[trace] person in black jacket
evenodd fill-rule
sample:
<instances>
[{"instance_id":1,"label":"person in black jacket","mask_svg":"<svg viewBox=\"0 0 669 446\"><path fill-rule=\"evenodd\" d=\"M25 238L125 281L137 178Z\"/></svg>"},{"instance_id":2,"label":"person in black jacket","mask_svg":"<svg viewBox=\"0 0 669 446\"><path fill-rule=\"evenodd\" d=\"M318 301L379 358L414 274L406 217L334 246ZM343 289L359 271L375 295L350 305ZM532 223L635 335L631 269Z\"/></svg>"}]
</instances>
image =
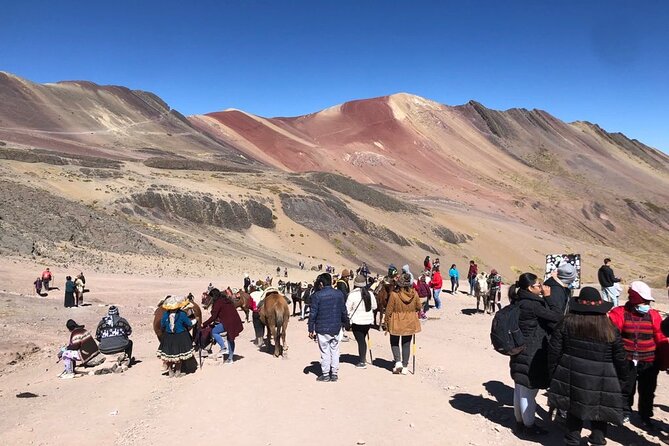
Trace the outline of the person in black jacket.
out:
<instances>
[{"instance_id":1,"label":"person in black jacket","mask_svg":"<svg viewBox=\"0 0 669 446\"><path fill-rule=\"evenodd\" d=\"M604 258L604 264L598 269L598 280L602 290L602 296L604 300L612 302L614 307L618 306L618 301L619 293L614 286L616 282L620 282L620 279L615 277L614 273L610 265L612 259L608 258Z\"/></svg>"},{"instance_id":2,"label":"person in black jacket","mask_svg":"<svg viewBox=\"0 0 669 446\"><path fill-rule=\"evenodd\" d=\"M570 286L577 278L577 272L575 267L571 264L567 262L563 262L558 267L544 283L544 284L550 288L550 299L554 301L560 312L563 314L567 313L567 308L571 292Z\"/></svg>"},{"instance_id":3,"label":"person in black jacket","mask_svg":"<svg viewBox=\"0 0 669 446\"><path fill-rule=\"evenodd\" d=\"M584 421L590 421L591 433L588 439L589 444L602 445L606 444L607 422L622 424L624 401L622 390L628 372L625 350L622 343L621 335L607 316L607 312L612 308L612 303L603 300L598 290L591 287L586 287L581 290L580 295L570 301L570 312L555 329L550 340L548 358L549 371L552 376L548 397L549 405L567 411L565 445L579 445L581 441L581 431Z\"/></svg>"},{"instance_id":4,"label":"person in black jacket","mask_svg":"<svg viewBox=\"0 0 669 446\"><path fill-rule=\"evenodd\" d=\"M542 435L549 432L535 424L536 398L539 389L548 388L547 350L548 344L548 336L555 325L562 317L559 309L552 300L546 298L550 296L550 288L541 284L537 276L531 273L523 273L509 291L509 297L511 301L520 306L519 327L525 339L526 349L520 353L511 357L510 364L511 376L515 384L514 393L514 412L516 420L516 430L517 434Z\"/></svg>"}]
</instances>

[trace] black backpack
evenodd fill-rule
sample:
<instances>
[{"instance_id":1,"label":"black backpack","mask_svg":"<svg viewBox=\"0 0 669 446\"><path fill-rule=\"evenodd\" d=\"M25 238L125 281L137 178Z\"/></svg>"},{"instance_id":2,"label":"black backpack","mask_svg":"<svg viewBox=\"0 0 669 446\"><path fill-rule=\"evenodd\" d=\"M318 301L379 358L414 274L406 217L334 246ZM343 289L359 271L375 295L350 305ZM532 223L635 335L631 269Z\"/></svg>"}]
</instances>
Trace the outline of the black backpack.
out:
<instances>
[{"instance_id":1,"label":"black backpack","mask_svg":"<svg viewBox=\"0 0 669 446\"><path fill-rule=\"evenodd\" d=\"M513 356L518 354L525 350L526 346L524 337L519 327L520 306L516 304L510 304L498 311L493 318L490 335L492 344L495 350L504 355Z\"/></svg>"}]
</instances>

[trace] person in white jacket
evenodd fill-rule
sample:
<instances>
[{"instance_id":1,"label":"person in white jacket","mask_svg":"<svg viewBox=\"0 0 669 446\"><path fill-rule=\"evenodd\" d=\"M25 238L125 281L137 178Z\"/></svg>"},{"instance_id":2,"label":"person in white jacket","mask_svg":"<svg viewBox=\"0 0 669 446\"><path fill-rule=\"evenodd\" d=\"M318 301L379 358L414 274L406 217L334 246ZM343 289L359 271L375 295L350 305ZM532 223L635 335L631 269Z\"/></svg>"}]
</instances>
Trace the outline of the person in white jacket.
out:
<instances>
[{"instance_id":1,"label":"person in white jacket","mask_svg":"<svg viewBox=\"0 0 669 446\"><path fill-rule=\"evenodd\" d=\"M351 325L351 329L358 344L359 356L359 361L356 367L362 369L366 368L367 338L370 327L374 321L373 311L377 309L377 304L376 299L373 295L367 288L367 280L362 274L358 274L354 281L354 290L349 293L346 303L347 310Z\"/></svg>"}]
</instances>

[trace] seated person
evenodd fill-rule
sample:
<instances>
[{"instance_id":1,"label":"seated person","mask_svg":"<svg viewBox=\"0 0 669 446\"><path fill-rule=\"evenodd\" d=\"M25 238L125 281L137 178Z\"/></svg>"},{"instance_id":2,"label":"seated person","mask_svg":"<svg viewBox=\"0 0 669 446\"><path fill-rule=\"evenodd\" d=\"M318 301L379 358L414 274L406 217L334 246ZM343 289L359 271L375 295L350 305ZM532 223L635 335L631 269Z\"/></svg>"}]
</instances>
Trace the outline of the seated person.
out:
<instances>
[{"instance_id":1,"label":"seated person","mask_svg":"<svg viewBox=\"0 0 669 446\"><path fill-rule=\"evenodd\" d=\"M101 319L96 331L96 338L99 343L99 349L104 354L113 354L125 352L127 358L132 364L132 354L133 344L132 340L128 339L132 332L131 327L125 318L120 317L118 308L115 306L110 306L107 315Z\"/></svg>"},{"instance_id":2,"label":"seated person","mask_svg":"<svg viewBox=\"0 0 669 446\"><path fill-rule=\"evenodd\" d=\"M73 319L67 321L66 326L70 332L70 337L69 344L61 349L58 355L59 359L63 360L65 366L64 371L60 377L64 379L75 377L74 370L77 361L81 361L81 365L86 365L86 363L99 354L99 350L95 341L89 332L85 329L83 325L78 325Z\"/></svg>"}]
</instances>

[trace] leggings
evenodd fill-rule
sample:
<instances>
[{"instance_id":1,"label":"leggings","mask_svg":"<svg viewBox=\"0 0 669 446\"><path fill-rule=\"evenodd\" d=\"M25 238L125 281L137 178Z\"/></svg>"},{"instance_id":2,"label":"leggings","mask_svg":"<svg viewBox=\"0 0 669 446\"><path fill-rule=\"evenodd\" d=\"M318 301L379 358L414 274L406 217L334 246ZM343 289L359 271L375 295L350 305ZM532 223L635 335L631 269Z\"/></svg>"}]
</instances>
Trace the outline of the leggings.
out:
<instances>
[{"instance_id":1,"label":"leggings","mask_svg":"<svg viewBox=\"0 0 669 446\"><path fill-rule=\"evenodd\" d=\"M362 325L352 324L351 326L353 334L358 345L359 359L359 363L366 363L367 344L367 340L366 338L370 328L370 325Z\"/></svg>"},{"instance_id":2,"label":"leggings","mask_svg":"<svg viewBox=\"0 0 669 446\"><path fill-rule=\"evenodd\" d=\"M407 335L405 336L401 336L401 360L403 367L407 367L408 365L410 353L410 347L412 335ZM394 359L395 363L400 362L400 336L390 335L391 350L393 354Z\"/></svg>"}]
</instances>

